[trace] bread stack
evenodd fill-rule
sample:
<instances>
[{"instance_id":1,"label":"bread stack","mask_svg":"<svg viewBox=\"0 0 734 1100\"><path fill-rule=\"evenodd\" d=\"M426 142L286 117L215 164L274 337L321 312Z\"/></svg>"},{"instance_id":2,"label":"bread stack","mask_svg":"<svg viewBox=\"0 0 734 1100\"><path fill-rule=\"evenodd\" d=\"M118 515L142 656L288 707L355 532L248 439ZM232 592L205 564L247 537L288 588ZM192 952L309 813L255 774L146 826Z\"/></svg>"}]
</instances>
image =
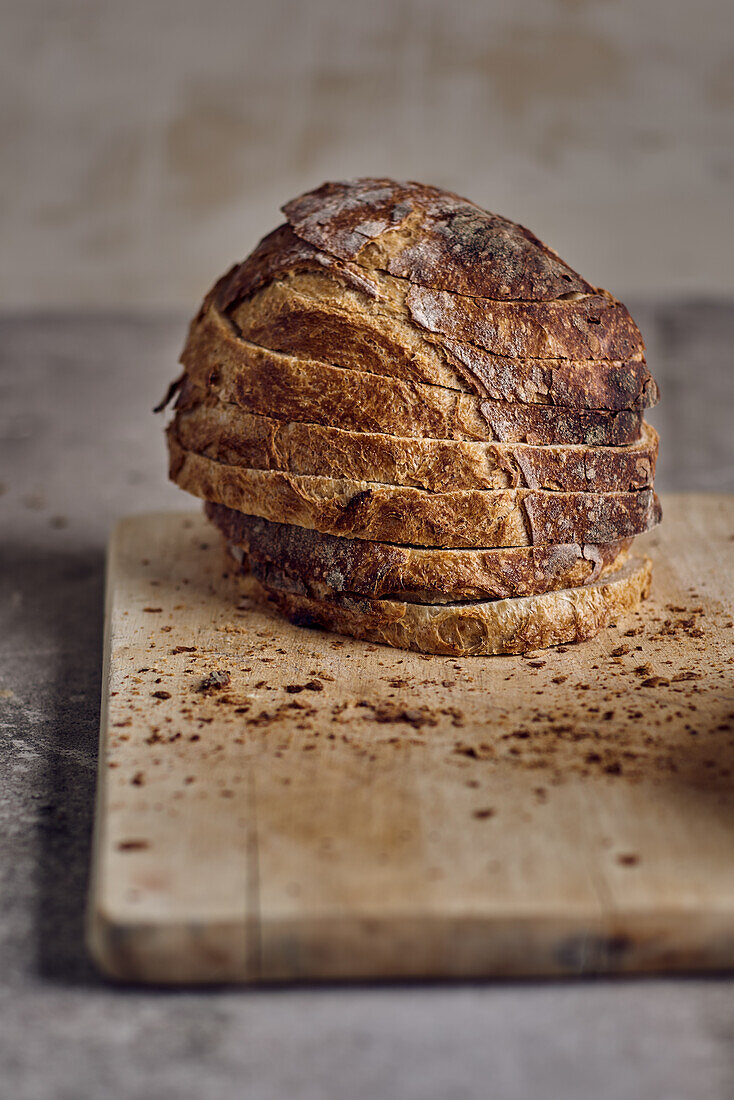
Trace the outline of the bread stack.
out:
<instances>
[{"instance_id":1,"label":"bread stack","mask_svg":"<svg viewBox=\"0 0 734 1100\"><path fill-rule=\"evenodd\" d=\"M200 498L243 570L253 573L261 592L291 621L424 652L462 655L515 652L589 638L623 612L637 607L650 586L650 562L628 555L633 537L660 522L660 506L652 489L658 440L642 413L658 399L639 331L623 304L585 281L527 229L447 192L413 183L365 179L328 184L285 205L286 220L213 287L192 323L183 353L175 416L168 430L171 478Z\"/></svg>"}]
</instances>

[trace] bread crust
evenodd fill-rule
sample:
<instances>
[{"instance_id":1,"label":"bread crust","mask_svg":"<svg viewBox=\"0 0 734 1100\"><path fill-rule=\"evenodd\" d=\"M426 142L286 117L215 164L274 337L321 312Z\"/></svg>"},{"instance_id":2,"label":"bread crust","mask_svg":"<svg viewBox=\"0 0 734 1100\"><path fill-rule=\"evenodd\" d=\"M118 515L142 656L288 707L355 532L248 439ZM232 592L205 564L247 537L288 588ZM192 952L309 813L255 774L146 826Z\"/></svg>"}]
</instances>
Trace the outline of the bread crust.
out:
<instances>
[{"instance_id":1,"label":"bread crust","mask_svg":"<svg viewBox=\"0 0 734 1100\"><path fill-rule=\"evenodd\" d=\"M469 297L433 287L422 286L350 263L313 248L282 226L271 232L243 262L232 269L215 288L215 304L245 324L260 305L241 309L270 283L281 283L294 290L299 290L335 309L344 308L357 317L364 315L381 318L377 330L388 326L386 314L409 322L440 337L467 342L496 355L541 359L642 360L645 354L642 336L627 309L605 290L595 290L558 300L524 301Z\"/></svg>"},{"instance_id":2,"label":"bread crust","mask_svg":"<svg viewBox=\"0 0 734 1100\"><path fill-rule=\"evenodd\" d=\"M303 286L292 281L272 283L236 309L232 317L241 335L255 343L298 356L312 357L339 366L402 379L439 385L497 399L536 404L565 405L604 409L644 408L657 403L659 394L644 360L533 358L493 354L453 334L447 336L420 330L405 318L381 316L377 309L350 309L347 302L326 301L302 293Z\"/></svg>"},{"instance_id":3,"label":"bread crust","mask_svg":"<svg viewBox=\"0 0 734 1100\"><path fill-rule=\"evenodd\" d=\"M605 408L647 407L658 401L658 389L644 362L644 347L638 330L625 308L604 291L573 302L494 302L435 292L377 274L368 275L356 266L312 250L281 226L211 291L210 300L214 310L229 311L242 333L256 343L361 369L462 389L501 399Z\"/></svg>"},{"instance_id":4,"label":"bread crust","mask_svg":"<svg viewBox=\"0 0 734 1100\"><path fill-rule=\"evenodd\" d=\"M210 294L217 310L228 312L262 288L290 274L329 271L341 282L372 297L378 297L378 288L373 276L356 264L345 262L326 252L321 251L295 235L289 225L281 225L266 235L243 261L235 265L217 283Z\"/></svg>"},{"instance_id":5,"label":"bread crust","mask_svg":"<svg viewBox=\"0 0 734 1100\"><path fill-rule=\"evenodd\" d=\"M497 299L551 300L571 292L589 292L593 287L526 228L487 211L453 193L422 184L364 177L357 180L328 183L287 203L282 209L295 233L315 247L347 261L355 261L364 267L382 270L424 286L462 294Z\"/></svg>"},{"instance_id":6,"label":"bread crust","mask_svg":"<svg viewBox=\"0 0 734 1100\"><path fill-rule=\"evenodd\" d=\"M302 580L305 594L311 594L313 585L327 585L335 592L350 593L374 598L393 597L410 602L439 603L512 597L587 584L620 566L626 558L631 539L597 546L573 544L497 549L427 549L334 536L237 512L222 505L206 503L206 515L246 562L254 558Z\"/></svg>"},{"instance_id":7,"label":"bread crust","mask_svg":"<svg viewBox=\"0 0 734 1100\"><path fill-rule=\"evenodd\" d=\"M406 303L411 319L422 328L453 340L468 341L494 354L515 357L582 359L629 359L645 352L640 335L626 307L604 292L582 298L571 303L562 301L510 303L496 304L417 286L407 292Z\"/></svg>"},{"instance_id":8,"label":"bread crust","mask_svg":"<svg viewBox=\"0 0 734 1100\"><path fill-rule=\"evenodd\" d=\"M591 446L618 446L639 441L642 432L642 412L629 410L609 411L490 401L448 388L390 378L276 352L233 336L224 341L198 325L192 332L181 357L187 374L179 398L179 407L188 407L209 397L241 406L245 411L284 420L318 424L358 432L365 431L391 435L497 442L580 444Z\"/></svg>"},{"instance_id":9,"label":"bread crust","mask_svg":"<svg viewBox=\"0 0 734 1100\"><path fill-rule=\"evenodd\" d=\"M469 342L419 332L390 320L379 326L368 318L345 318L335 302L331 309L305 300L291 287L275 287L259 301L265 316L252 321L252 309L244 312L245 327L256 324L262 336L274 330L275 334L259 341L275 347L279 338L277 325L288 325L286 350L328 358L340 365L394 375L406 379L444 385L496 399L602 408L646 408L658 402L659 392L641 354L625 360L585 359L530 359L495 355ZM267 236L247 259L215 285L206 302L209 312L220 315L237 306L268 285L298 273L331 271L347 286L376 299L380 288L357 267L324 255L295 237L286 225ZM326 330L314 342L313 327ZM356 332L348 326L358 321Z\"/></svg>"},{"instance_id":10,"label":"bread crust","mask_svg":"<svg viewBox=\"0 0 734 1100\"><path fill-rule=\"evenodd\" d=\"M570 542L605 543L633 536L659 523L660 505L652 490L603 494L532 491L527 489L481 490L458 490L447 493L430 493L416 488L250 469L217 462L181 447L172 424L168 431L171 478L184 489L204 499L278 522L292 523L331 534L421 546L470 547L515 546Z\"/></svg>"},{"instance_id":11,"label":"bread crust","mask_svg":"<svg viewBox=\"0 0 734 1100\"><path fill-rule=\"evenodd\" d=\"M392 436L378 433L355 432L247 413L233 405L217 402L178 410L174 423L178 440L185 447L222 463L252 468L408 486L437 492L464 489L530 488L535 489L598 492L632 491L652 485L658 445L657 433L646 424L639 444L616 448L570 446L481 443Z\"/></svg>"},{"instance_id":12,"label":"bread crust","mask_svg":"<svg viewBox=\"0 0 734 1100\"><path fill-rule=\"evenodd\" d=\"M511 599L460 604L423 605L334 594L330 599L317 599L289 589L292 580L272 570L255 574L261 594L295 625L322 628L361 639L420 652L461 657L516 653L587 640L624 614L637 609L650 590L652 571L650 559L636 559L588 586Z\"/></svg>"}]
</instances>

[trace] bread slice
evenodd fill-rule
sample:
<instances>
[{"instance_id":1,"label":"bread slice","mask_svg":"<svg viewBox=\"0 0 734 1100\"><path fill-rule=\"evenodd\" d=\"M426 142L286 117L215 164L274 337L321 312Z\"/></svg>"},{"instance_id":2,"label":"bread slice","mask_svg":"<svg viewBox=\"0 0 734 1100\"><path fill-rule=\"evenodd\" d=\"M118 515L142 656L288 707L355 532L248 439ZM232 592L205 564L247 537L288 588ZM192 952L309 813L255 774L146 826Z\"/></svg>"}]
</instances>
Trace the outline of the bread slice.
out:
<instances>
[{"instance_id":1,"label":"bread slice","mask_svg":"<svg viewBox=\"0 0 734 1100\"><path fill-rule=\"evenodd\" d=\"M302 240L344 261L354 261L367 270L381 270L431 288L490 299L553 300L575 292L591 292L594 288L528 229L487 211L453 193L414 182L401 182L379 178L366 178L350 181L330 182L285 204L283 210L294 232Z\"/></svg>"},{"instance_id":2,"label":"bread slice","mask_svg":"<svg viewBox=\"0 0 734 1100\"><path fill-rule=\"evenodd\" d=\"M425 605L387 600L372 600L339 594L327 599L318 599L290 590L291 579L273 570L255 578L260 592L294 625L322 628L364 640L431 654L466 656L520 653L540 648L587 640L624 614L637 609L649 592L652 572L650 559L633 559L616 572L587 586L512 599L449 604Z\"/></svg>"},{"instance_id":3,"label":"bread slice","mask_svg":"<svg viewBox=\"0 0 734 1100\"><path fill-rule=\"evenodd\" d=\"M321 270L335 262L330 258L303 257L304 243L295 239L286 226L267 237L249 258L214 287L190 330L189 343L210 338L227 341L234 329L227 311L267 286L258 298L257 309L240 310L240 318L254 340L270 347L369 372L471 392L495 400L604 409L644 408L655 404L660 396L642 355L627 360L538 358L532 359L494 355L466 341L451 340L424 332L396 316L355 315L346 302L323 303L277 281L293 271ZM358 282L350 271L347 284L360 291L366 288L360 272ZM273 242L288 233L291 244L284 254ZM339 278L346 278L345 271L339 268Z\"/></svg>"},{"instance_id":4,"label":"bread slice","mask_svg":"<svg viewBox=\"0 0 734 1100\"><path fill-rule=\"evenodd\" d=\"M323 272L287 275L254 294L231 311L232 318L244 336L265 346L279 347L273 299L277 288L283 298L303 307L304 298L322 319L323 328L332 330L327 353L317 355L346 366L345 358L357 350L353 338L350 342L344 322L350 320L357 334L382 334L382 341L400 345L432 342L440 349L444 340L480 349L477 358L482 359L482 350L492 356L522 359L607 360L638 360L644 358L644 345L625 307L606 294L589 295L572 302L490 302L417 287L383 275L377 283L374 297ZM305 349L299 343L309 334L296 331L285 310L279 307L280 324L288 323L292 331L279 337L289 339L291 345L288 349L302 355ZM364 356L367 340L363 340L357 354ZM342 333L338 343L334 333ZM461 372L471 377L471 370Z\"/></svg>"},{"instance_id":5,"label":"bread slice","mask_svg":"<svg viewBox=\"0 0 734 1100\"><path fill-rule=\"evenodd\" d=\"M535 491L526 489L477 490L431 493L415 488L260 470L223 464L181 447L172 424L168 431L171 479L184 489L204 499L271 520L312 528L326 533L373 540L423 546L470 547L516 546L566 542L605 543L636 535L655 525L661 516L659 502L652 490L602 494Z\"/></svg>"},{"instance_id":6,"label":"bread slice","mask_svg":"<svg viewBox=\"0 0 734 1100\"><path fill-rule=\"evenodd\" d=\"M641 442L624 448L595 448L572 446L479 443L393 436L375 433L355 432L250 414L233 405L203 403L176 413L176 435L183 446L224 464L414 487L437 492L465 489L495 489L513 487L553 490L605 492L632 491L652 485L658 445L656 431L644 424Z\"/></svg>"},{"instance_id":7,"label":"bread slice","mask_svg":"<svg viewBox=\"0 0 734 1100\"><path fill-rule=\"evenodd\" d=\"M270 521L231 510L220 504L205 504L206 514L221 532L239 561L257 560L300 579L304 594L318 594L318 586L326 585L336 593L358 594L372 598L393 597L409 602L440 603L519 596L587 584L617 568L626 560L630 539L598 546L569 544L499 549L426 549L326 535L310 529Z\"/></svg>"},{"instance_id":8,"label":"bread slice","mask_svg":"<svg viewBox=\"0 0 734 1100\"><path fill-rule=\"evenodd\" d=\"M278 278L278 285L318 301L325 308L346 309L357 318L379 319L385 328L387 319L410 324L430 333L466 341L497 355L524 358L598 359L635 358L645 354L642 338L627 309L606 291L576 296L571 300L530 302L498 301L464 296L414 285L388 275L371 274L371 294L330 265L323 271L296 271ZM253 310L240 306L232 314L238 325L256 311L259 292L252 297Z\"/></svg>"},{"instance_id":9,"label":"bread slice","mask_svg":"<svg viewBox=\"0 0 734 1100\"><path fill-rule=\"evenodd\" d=\"M216 341L196 340L188 345L182 358L187 372L178 406L187 408L211 396L249 411L281 420L320 424L351 431L375 432L389 435L538 444L554 443L612 447L636 442L641 438L642 412L627 410L617 412L491 401L443 387L410 382L332 366L318 361L300 359L233 338L234 348Z\"/></svg>"}]
</instances>

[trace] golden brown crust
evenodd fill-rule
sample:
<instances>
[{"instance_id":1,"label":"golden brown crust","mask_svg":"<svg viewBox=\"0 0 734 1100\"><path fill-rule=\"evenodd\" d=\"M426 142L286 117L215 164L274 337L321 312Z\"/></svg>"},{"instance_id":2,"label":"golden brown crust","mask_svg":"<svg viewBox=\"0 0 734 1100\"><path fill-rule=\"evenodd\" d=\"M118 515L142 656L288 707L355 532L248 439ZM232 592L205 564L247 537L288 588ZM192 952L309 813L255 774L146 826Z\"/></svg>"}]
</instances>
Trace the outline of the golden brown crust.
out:
<instances>
[{"instance_id":1,"label":"golden brown crust","mask_svg":"<svg viewBox=\"0 0 734 1100\"><path fill-rule=\"evenodd\" d=\"M650 559L635 559L616 572L587 586L513 599L462 604L421 605L395 601L374 600L335 594L330 599L318 599L289 590L290 579L273 571L265 571L258 580L263 594L295 625L323 628L362 639L427 653L459 656L519 653L545 647L587 640L624 614L636 609L649 592L652 573Z\"/></svg>"},{"instance_id":2,"label":"golden brown crust","mask_svg":"<svg viewBox=\"0 0 734 1100\"><path fill-rule=\"evenodd\" d=\"M600 492L637 490L652 485L658 444L656 432L646 424L640 444L618 448L596 448L572 446L479 443L392 436L378 433L356 432L250 414L233 405L219 402L178 410L175 420L176 436L184 447L226 464L304 474L408 486L435 491L523 487L535 489Z\"/></svg>"},{"instance_id":3,"label":"golden brown crust","mask_svg":"<svg viewBox=\"0 0 734 1100\"><path fill-rule=\"evenodd\" d=\"M526 228L485 210L453 193L413 182L404 183L386 179L365 178L352 181L329 183L286 204L283 209L294 232L310 244L345 261L355 261L364 267L385 271L424 286L460 294L495 299L551 300L571 292L588 292L594 289Z\"/></svg>"},{"instance_id":4,"label":"golden brown crust","mask_svg":"<svg viewBox=\"0 0 734 1100\"><path fill-rule=\"evenodd\" d=\"M626 308L610 296L603 293L588 296L573 302L556 301L494 304L483 300L465 298L422 287L411 287L406 296L406 304L412 321L428 331L455 340L473 343L497 355L512 357L581 359L624 359L643 354L644 348L639 333Z\"/></svg>"},{"instance_id":5,"label":"golden brown crust","mask_svg":"<svg viewBox=\"0 0 734 1100\"><path fill-rule=\"evenodd\" d=\"M617 446L637 442L641 437L642 413L633 410L609 411L490 401L444 387L404 381L275 352L224 332L219 321L208 314L192 326L182 357L187 373L178 405L187 408L209 396L240 406L250 412L280 419L390 435L539 444L549 443ZM282 337L285 328L276 328Z\"/></svg>"},{"instance_id":6,"label":"golden brown crust","mask_svg":"<svg viewBox=\"0 0 734 1100\"><path fill-rule=\"evenodd\" d=\"M580 296L571 301L528 302L494 301L467 297L417 286L378 272L370 274L372 293L368 294L328 266L323 270L295 270L277 280L277 284L328 309L365 323L369 319L376 329L420 335L420 331L455 340L468 342L497 355L521 358L600 359L630 359L643 357L644 345L638 329L625 307L605 291ZM232 316L247 336L246 326L255 321L260 307L259 292L232 311Z\"/></svg>"},{"instance_id":7,"label":"golden brown crust","mask_svg":"<svg viewBox=\"0 0 734 1100\"><path fill-rule=\"evenodd\" d=\"M339 280L372 297L379 293L373 279L357 265L342 261L335 257L321 251L297 237L288 225L281 225L264 237L246 259L231 269L213 288L213 301L217 308L223 312L229 311L263 287L289 274L295 273L331 271Z\"/></svg>"},{"instance_id":8,"label":"golden brown crust","mask_svg":"<svg viewBox=\"0 0 734 1100\"><path fill-rule=\"evenodd\" d=\"M577 302L573 314L567 303L502 303L500 315L471 299L443 300L439 293L413 288L404 295L405 310L386 310L383 300L369 298L352 287L342 287L319 274L293 275L271 283L240 304L231 315L241 335L260 345L360 370L439 385L506 400L597 408L644 408L656 403L659 395L640 348L627 336L624 307L599 295ZM614 346L626 349L621 359L607 353ZM568 355L569 343L574 343L576 354Z\"/></svg>"},{"instance_id":9,"label":"golden brown crust","mask_svg":"<svg viewBox=\"0 0 734 1100\"><path fill-rule=\"evenodd\" d=\"M643 356L626 360L517 358L495 355L473 344L440 337L438 345L440 351L463 377L464 388L492 399L570 407L614 410L650 408L657 404L660 396L657 384L648 369Z\"/></svg>"},{"instance_id":10,"label":"golden brown crust","mask_svg":"<svg viewBox=\"0 0 734 1100\"><path fill-rule=\"evenodd\" d=\"M442 603L526 595L589 583L624 563L631 539L598 546L571 544L501 549L426 549L333 536L288 524L276 523L207 502L205 512L230 544L239 549L246 559L256 559L302 580L304 593L311 593L313 585L327 585L334 591L377 598L394 596L407 602Z\"/></svg>"},{"instance_id":11,"label":"golden brown crust","mask_svg":"<svg viewBox=\"0 0 734 1100\"><path fill-rule=\"evenodd\" d=\"M525 489L485 490L459 490L447 493L433 493L407 487L258 470L223 464L182 448L171 425L168 432L171 478L186 490L202 498L278 522L292 523L335 535L424 546L516 546L564 542L607 543L641 533L660 521L660 506L653 491L600 494L532 491Z\"/></svg>"},{"instance_id":12,"label":"golden brown crust","mask_svg":"<svg viewBox=\"0 0 734 1100\"><path fill-rule=\"evenodd\" d=\"M428 362L419 364L423 380L489 394L495 389L505 400L514 396L506 387L511 380L520 400L528 400L523 391L540 394L528 399L558 404L582 399L582 403L602 407L644 407L657 401L657 388L645 366L641 336L625 308L605 292L581 295L574 301L534 302L503 302L472 299L413 286L322 253L295 237L287 227L280 227L262 241L252 254L215 287L211 298L217 309L232 310L244 333L256 342L281 347L255 334L254 328L264 322L257 312L273 313L275 293L263 296L258 293L271 283L282 284L281 290L304 294L318 302L316 327L332 329L332 336L316 356L329 359L328 344L339 366L344 355L358 356L357 367L416 378L411 365L417 349ZM404 349L396 363L394 351L375 355L358 331L352 335L346 321L374 332L380 346L386 339ZM291 327L290 340L296 339L295 321L305 306L297 297L290 311L280 308ZM526 358L541 359L541 364L530 372ZM304 346L292 345L283 349L304 353ZM585 379L577 378L577 364L584 368ZM259 301L246 303L256 293Z\"/></svg>"}]
</instances>

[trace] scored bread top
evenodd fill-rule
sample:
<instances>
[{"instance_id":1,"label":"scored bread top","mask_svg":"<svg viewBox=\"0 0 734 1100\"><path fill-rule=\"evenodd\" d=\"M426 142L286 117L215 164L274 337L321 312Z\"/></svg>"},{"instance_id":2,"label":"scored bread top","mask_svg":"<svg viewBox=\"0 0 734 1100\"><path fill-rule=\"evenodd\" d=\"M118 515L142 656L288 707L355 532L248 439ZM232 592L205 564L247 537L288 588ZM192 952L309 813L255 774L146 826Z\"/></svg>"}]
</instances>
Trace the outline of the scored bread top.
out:
<instances>
[{"instance_id":1,"label":"scored bread top","mask_svg":"<svg viewBox=\"0 0 734 1100\"><path fill-rule=\"evenodd\" d=\"M378 269L429 288L491 299L552 300L567 294L593 292L593 287L525 227L489 212L451 192L418 183L369 178L328 183L287 203L282 209L297 237L343 260L356 261L364 267Z\"/></svg>"},{"instance_id":2,"label":"scored bread top","mask_svg":"<svg viewBox=\"0 0 734 1100\"><path fill-rule=\"evenodd\" d=\"M335 364L460 389L503 400L596 408L643 408L658 402L658 389L645 364L643 337L624 305L583 279L527 229L450 193L425 185L377 179L327 183L283 207L289 221L266 236L242 263L236 265L214 286L196 323L218 311L254 343Z\"/></svg>"},{"instance_id":3,"label":"scored bread top","mask_svg":"<svg viewBox=\"0 0 734 1100\"><path fill-rule=\"evenodd\" d=\"M507 300L474 297L411 283L376 270L372 271L313 248L294 237L287 227L280 227L262 241L244 262L231 270L216 287L216 303L223 310L233 310L269 284L283 281L312 297L356 313L377 311L388 326L392 317L401 317L424 331L467 342L496 355L538 358L642 359L644 352L642 337L627 309L605 290L573 295L571 299Z\"/></svg>"}]
</instances>

